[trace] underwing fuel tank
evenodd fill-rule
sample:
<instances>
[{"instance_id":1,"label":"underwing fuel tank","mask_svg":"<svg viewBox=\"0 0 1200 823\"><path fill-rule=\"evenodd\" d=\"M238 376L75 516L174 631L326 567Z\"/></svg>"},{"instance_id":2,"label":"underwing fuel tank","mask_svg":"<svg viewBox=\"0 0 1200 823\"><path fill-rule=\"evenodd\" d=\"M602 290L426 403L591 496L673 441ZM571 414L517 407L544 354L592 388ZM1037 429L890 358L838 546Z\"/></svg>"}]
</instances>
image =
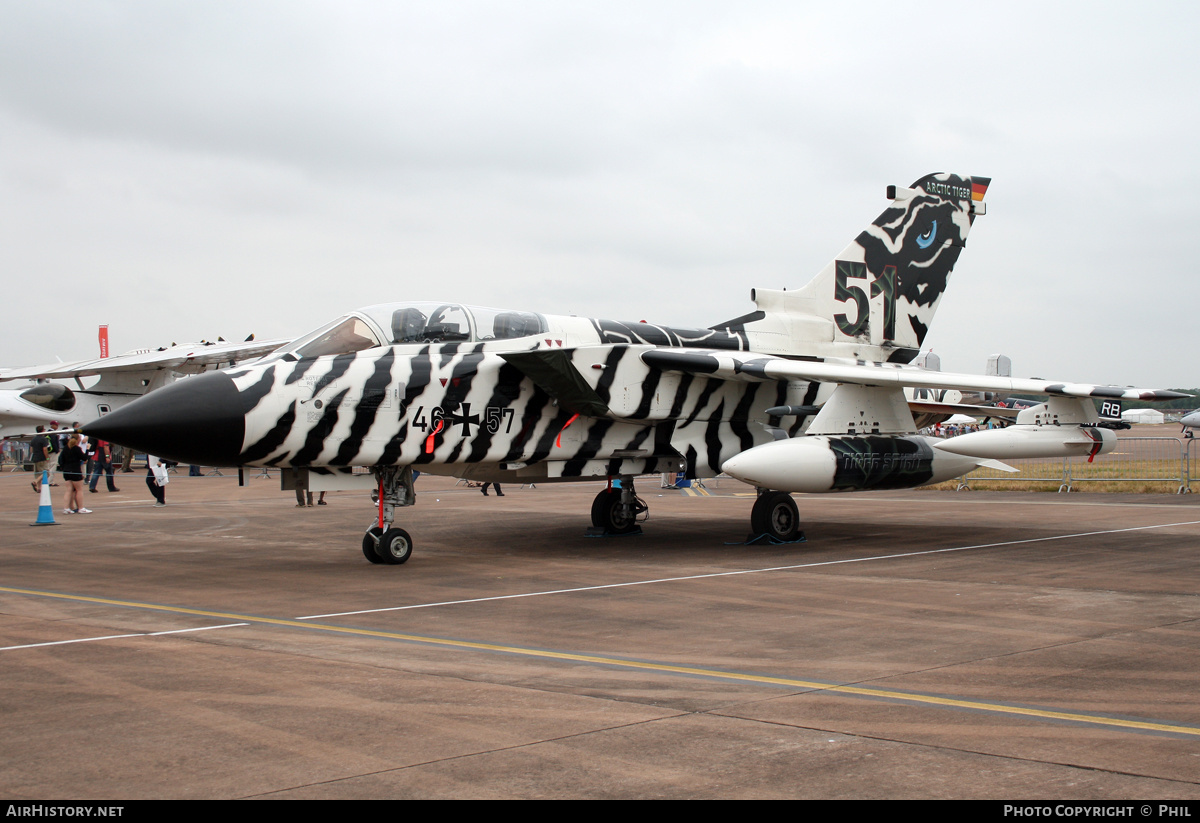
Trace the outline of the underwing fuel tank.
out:
<instances>
[{"instance_id":1,"label":"underwing fuel tank","mask_svg":"<svg viewBox=\"0 0 1200 823\"><path fill-rule=\"evenodd\" d=\"M938 451L960 455L996 459L1090 456L1111 452L1117 444L1117 434L1110 429L1093 426L1038 426L1017 425L1006 428L972 433L937 442Z\"/></svg>"},{"instance_id":2,"label":"underwing fuel tank","mask_svg":"<svg viewBox=\"0 0 1200 823\"><path fill-rule=\"evenodd\" d=\"M759 445L733 457L723 464L722 470L731 476L759 487L791 492L819 493L844 491L904 489L945 481L969 472L986 461L941 451L933 447L940 441L920 435L887 436L883 435L816 435L799 437Z\"/></svg>"}]
</instances>

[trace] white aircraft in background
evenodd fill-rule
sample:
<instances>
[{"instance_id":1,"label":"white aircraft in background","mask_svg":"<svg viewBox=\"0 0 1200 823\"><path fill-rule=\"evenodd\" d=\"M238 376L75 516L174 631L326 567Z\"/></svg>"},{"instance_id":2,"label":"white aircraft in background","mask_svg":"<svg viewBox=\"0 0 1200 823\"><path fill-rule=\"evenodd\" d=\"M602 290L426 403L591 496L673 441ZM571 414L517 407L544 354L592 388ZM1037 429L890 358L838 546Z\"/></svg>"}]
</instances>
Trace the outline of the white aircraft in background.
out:
<instances>
[{"instance_id":1,"label":"white aircraft in background","mask_svg":"<svg viewBox=\"0 0 1200 823\"><path fill-rule=\"evenodd\" d=\"M1193 432L1188 429L1200 428L1200 408L1183 416L1180 420L1184 431L1186 431L1188 437L1193 437Z\"/></svg>"},{"instance_id":2,"label":"white aircraft in background","mask_svg":"<svg viewBox=\"0 0 1200 823\"><path fill-rule=\"evenodd\" d=\"M957 477L977 467L1010 458L1101 454L1116 447L1115 433L1102 427L1092 398L1160 400L1183 396L1175 392L934 371L913 366L990 180L934 173L906 188L889 186L887 209L800 290L751 290L755 311L707 328L687 328L471 307L458 303L394 303L371 306L333 320L255 363L178 382L84 427L85 433L181 462L220 466L265 466L309 469L309 489L348 488L363 479L377 492L378 514L362 539L362 552L371 563L404 564L413 549L409 532L393 526L395 508L414 504L413 470L480 480L517 483L615 479L591 504L592 525L603 534L630 534L647 507L634 491L635 476L664 471L701 479L724 472L760 488L750 519L753 534L785 542L801 537L798 509L790 494L912 488ZM1047 396L1048 401L1018 412L1013 426L942 440L920 435L904 391L908 388ZM352 475L351 467L367 467L369 475Z\"/></svg>"},{"instance_id":3,"label":"white aircraft in background","mask_svg":"<svg viewBox=\"0 0 1200 823\"><path fill-rule=\"evenodd\" d=\"M965 422L952 420L955 415L970 418L970 422L996 421L1002 426L1011 424L1023 410L1039 405L1038 401L1012 397L1010 393L998 392L968 392L946 389L907 388L904 393L919 429L946 422ZM1118 399L1097 399L1099 427L1117 430L1128 430L1132 426L1122 420L1122 402ZM1010 357L1000 354L994 354L989 357L985 376L1009 378L1012 374ZM932 351L919 355L912 364L933 371L940 371L940 360Z\"/></svg>"},{"instance_id":4,"label":"white aircraft in background","mask_svg":"<svg viewBox=\"0 0 1200 823\"><path fill-rule=\"evenodd\" d=\"M172 346L156 350L136 350L122 355L0 371L0 438L32 436L39 424L50 430L56 421L62 429L75 422L90 423L151 391L166 385L181 376L243 363L271 352L286 340L258 342L249 339L239 343L202 343ZM84 378L99 377L85 386Z\"/></svg>"}]
</instances>

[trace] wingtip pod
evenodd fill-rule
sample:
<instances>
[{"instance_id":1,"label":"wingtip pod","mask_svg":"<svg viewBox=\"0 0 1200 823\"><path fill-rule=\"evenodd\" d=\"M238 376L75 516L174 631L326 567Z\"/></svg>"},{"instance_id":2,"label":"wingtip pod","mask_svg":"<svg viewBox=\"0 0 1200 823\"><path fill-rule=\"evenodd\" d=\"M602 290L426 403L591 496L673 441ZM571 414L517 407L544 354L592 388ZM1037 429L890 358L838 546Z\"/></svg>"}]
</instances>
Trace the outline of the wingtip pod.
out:
<instances>
[{"instance_id":1,"label":"wingtip pod","mask_svg":"<svg viewBox=\"0 0 1200 823\"><path fill-rule=\"evenodd\" d=\"M1170 390L1140 390L1141 394L1137 399L1153 402L1187 398L1194 396L1186 393Z\"/></svg>"},{"instance_id":2,"label":"wingtip pod","mask_svg":"<svg viewBox=\"0 0 1200 823\"><path fill-rule=\"evenodd\" d=\"M1026 388L1020 388L1016 390L1061 397L1076 397L1105 398L1157 402L1192 397L1188 394L1172 390L1146 389L1134 387L1102 386L1090 384L1077 384L1058 383L1041 386L1036 391ZM1034 383L1031 379L1024 383Z\"/></svg>"}]
</instances>

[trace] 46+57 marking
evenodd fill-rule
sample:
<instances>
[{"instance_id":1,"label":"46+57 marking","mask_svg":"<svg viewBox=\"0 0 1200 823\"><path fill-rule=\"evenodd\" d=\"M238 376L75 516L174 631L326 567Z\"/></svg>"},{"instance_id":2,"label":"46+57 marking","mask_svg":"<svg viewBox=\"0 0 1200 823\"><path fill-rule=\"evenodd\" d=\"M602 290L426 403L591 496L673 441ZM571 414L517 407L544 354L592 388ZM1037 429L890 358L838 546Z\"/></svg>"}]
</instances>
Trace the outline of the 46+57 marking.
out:
<instances>
[{"instance_id":1,"label":"46+57 marking","mask_svg":"<svg viewBox=\"0 0 1200 823\"><path fill-rule=\"evenodd\" d=\"M482 420L480 414L471 414L471 404L463 402L459 412L438 406L431 407L426 415L424 406L419 406L412 417L410 426L424 432L429 430L435 433L445 428L456 425L461 426L461 434L465 437L471 436L471 426L484 426L490 433L495 434L503 427L506 434L511 432L515 412L512 408L491 406L485 408Z\"/></svg>"}]
</instances>

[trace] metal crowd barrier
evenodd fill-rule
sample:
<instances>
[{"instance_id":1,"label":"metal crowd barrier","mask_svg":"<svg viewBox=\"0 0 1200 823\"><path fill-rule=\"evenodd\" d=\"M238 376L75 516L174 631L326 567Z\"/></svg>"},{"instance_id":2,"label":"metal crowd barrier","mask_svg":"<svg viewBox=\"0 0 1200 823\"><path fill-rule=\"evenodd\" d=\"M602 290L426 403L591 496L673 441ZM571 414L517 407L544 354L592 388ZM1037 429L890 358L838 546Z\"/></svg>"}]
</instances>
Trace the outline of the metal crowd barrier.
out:
<instances>
[{"instance_id":1,"label":"metal crowd barrier","mask_svg":"<svg viewBox=\"0 0 1200 823\"><path fill-rule=\"evenodd\" d=\"M1200 460L1200 455L1194 456L1193 446L1198 442L1196 438L1189 437L1184 439L1186 440L1186 457L1184 465L1184 480L1186 493L1192 492L1191 485L1191 478L1194 473L1193 468L1195 465L1194 460ZM1200 447L1195 447L1196 451L1200 453Z\"/></svg>"},{"instance_id":2,"label":"metal crowd barrier","mask_svg":"<svg viewBox=\"0 0 1200 823\"><path fill-rule=\"evenodd\" d=\"M1065 458L1025 458L1000 461L1019 470L1017 473L1006 472L996 468L980 467L959 478L957 487L959 491L970 490L972 481L1002 482L1050 482L1059 484L1059 491L1063 491L1065 486L1069 485L1069 467Z\"/></svg>"},{"instance_id":3,"label":"metal crowd barrier","mask_svg":"<svg viewBox=\"0 0 1200 823\"><path fill-rule=\"evenodd\" d=\"M1003 482L1039 482L1058 483L1060 492L1071 492L1078 483L1107 482L1173 483L1177 494L1190 493L1193 459L1200 460L1200 447L1194 447L1195 440L1191 438L1158 437L1119 438L1115 450L1090 464L1085 457L1004 460L1020 473L1009 473L986 467L979 468L959 479L958 490L970 490L972 481Z\"/></svg>"}]
</instances>

